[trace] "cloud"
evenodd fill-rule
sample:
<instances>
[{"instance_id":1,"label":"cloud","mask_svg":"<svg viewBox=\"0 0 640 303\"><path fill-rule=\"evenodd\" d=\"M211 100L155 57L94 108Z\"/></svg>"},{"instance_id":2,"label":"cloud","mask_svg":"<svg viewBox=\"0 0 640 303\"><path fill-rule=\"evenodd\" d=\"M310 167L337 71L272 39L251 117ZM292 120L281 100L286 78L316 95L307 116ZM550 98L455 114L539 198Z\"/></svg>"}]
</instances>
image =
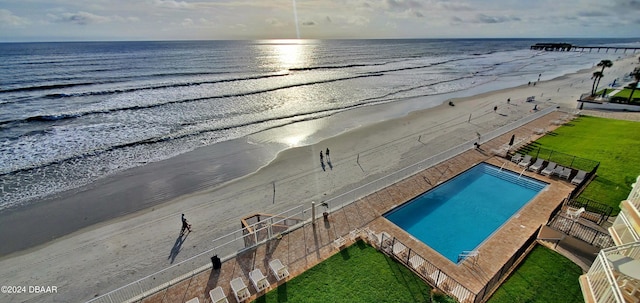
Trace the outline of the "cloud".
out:
<instances>
[{"instance_id":1,"label":"cloud","mask_svg":"<svg viewBox=\"0 0 640 303\"><path fill-rule=\"evenodd\" d=\"M508 16L491 16L483 14L479 13L481 14L477 14L475 18L472 22L475 23L485 23L489 24L502 23L513 21L518 21L522 20L518 17Z\"/></svg>"},{"instance_id":2,"label":"cloud","mask_svg":"<svg viewBox=\"0 0 640 303\"><path fill-rule=\"evenodd\" d=\"M580 11L582 12L578 12L578 16L585 17L606 17L611 15L611 14L605 11Z\"/></svg>"},{"instance_id":3,"label":"cloud","mask_svg":"<svg viewBox=\"0 0 640 303\"><path fill-rule=\"evenodd\" d=\"M436 6L447 10L456 11L469 11L474 10L469 4L457 2L445 2L441 1L436 3Z\"/></svg>"},{"instance_id":4,"label":"cloud","mask_svg":"<svg viewBox=\"0 0 640 303\"><path fill-rule=\"evenodd\" d=\"M410 0L386 0L387 7L390 9L397 10L417 9L423 7L421 3L416 1Z\"/></svg>"},{"instance_id":5,"label":"cloud","mask_svg":"<svg viewBox=\"0 0 640 303\"><path fill-rule=\"evenodd\" d=\"M81 25L103 23L111 21L111 18L97 15L86 12L80 11L75 13L63 13L58 15L52 14L47 15L55 22L64 23L71 23Z\"/></svg>"},{"instance_id":6,"label":"cloud","mask_svg":"<svg viewBox=\"0 0 640 303\"><path fill-rule=\"evenodd\" d=\"M193 27L194 25L194 21L190 18L185 18L181 23L182 26L185 27Z\"/></svg>"},{"instance_id":7,"label":"cloud","mask_svg":"<svg viewBox=\"0 0 640 303\"><path fill-rule=\"evenodd\" d=\"M30 24L29 20L15 15L10 11L6 9L0 9L0 25L5 26L3 25L14 27L18 27Z\"/></svg>"},{"instance_id":8,"label":"cloud","mask_svg":"<svg viewBox=\"0 0 640 303\"><path fill-rule=\"evenodd\" d=\"M286 26L286 23L283 22L276 18L269 18L265 19L265 22L270 25L274 27L281 27Z\"/></svg>"},{"instance_id":9,"label":"cloud","mask_svg":"<svg viewBox=\"0 0 640 303\"><path fill-rule=\"evenodd\" d=\"M613 5L617 8L626 11L633 10L640 11L640 0L613 0L614 4Z\"/></svg>"},{"instance_id":10,"label":"cloud","mask_svg":"<svg viewBox=\"0 0 640 303\"><path fill-rule=\"evenodd\" d=\"M353 25L359 26L363 26L369 24L370 20L367 18L363 16L351 16L347 18L347 23Z\"/></svg>"},{"instance_id":11,"label":"cloud","mask_svg":"<svg viewBox=\"0 0 640 303\"><path fill-rule=\"evenodd\" d=\"M184 1L166 0L154 0L152 5L163 8L169 8L173 9L180 8L190 8L191 6L192 5Z\"/></svg>"}]
</instances>

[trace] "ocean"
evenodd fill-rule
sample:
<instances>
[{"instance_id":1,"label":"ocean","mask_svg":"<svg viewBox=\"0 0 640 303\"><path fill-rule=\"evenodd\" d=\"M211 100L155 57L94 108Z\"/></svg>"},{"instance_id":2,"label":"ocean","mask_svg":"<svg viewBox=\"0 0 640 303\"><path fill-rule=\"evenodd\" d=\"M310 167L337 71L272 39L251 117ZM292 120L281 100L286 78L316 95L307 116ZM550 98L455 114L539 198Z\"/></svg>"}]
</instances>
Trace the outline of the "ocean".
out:
<instances>
[{"instance_id":1,"label":"ocean","mask_svg":"<svg viewBox=\"0 0 640 303\"><path fill-rule=\"evenodd\" d=\"M538 79L546 80L591 67L602 59L615 59L624 53L554 52L531 51L528 46L538 42L565 42L581 45L640 45L637 39L416 39L412 40L290 40L220 41L105 42L0 43L0 210L37 202L54 194L83 186L125 170L177 156L204 146L218 144L277 127L326 118L340 112L356 111L380 104L398 104L399 110L380 113L386 119L404 115L409 111L436 106L449 98L521 85ZM281 143L283 148L313 143L304 139ZM342 131L356 126L345 121L344 127L333 125L333 129ZM409 110L401 105L413 101ZM336 135L328 131L325 136Z\"/></svg>"}]
</instances>

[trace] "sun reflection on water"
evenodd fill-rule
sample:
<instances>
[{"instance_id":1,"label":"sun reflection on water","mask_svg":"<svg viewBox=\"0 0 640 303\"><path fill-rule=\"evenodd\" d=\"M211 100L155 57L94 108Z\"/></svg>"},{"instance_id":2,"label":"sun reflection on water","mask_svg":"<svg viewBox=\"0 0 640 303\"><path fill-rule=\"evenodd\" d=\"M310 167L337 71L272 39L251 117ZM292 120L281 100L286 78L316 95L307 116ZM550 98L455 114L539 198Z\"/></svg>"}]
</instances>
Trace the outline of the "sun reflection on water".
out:
<instances>
[{"instance_id":1,"label":"sun reflection on water","mask_svg":"<svg viewBox=\"0 0 640 303\"><path fill-rule=\"evenodd\" d=\"M294 39L290 40L270 40L271 44L273 57L277 60L281 69L286 69L306 66L308 64L309 54L308 55L310 45L303 40L297 40Z\"/></svg>"}]
</instances>

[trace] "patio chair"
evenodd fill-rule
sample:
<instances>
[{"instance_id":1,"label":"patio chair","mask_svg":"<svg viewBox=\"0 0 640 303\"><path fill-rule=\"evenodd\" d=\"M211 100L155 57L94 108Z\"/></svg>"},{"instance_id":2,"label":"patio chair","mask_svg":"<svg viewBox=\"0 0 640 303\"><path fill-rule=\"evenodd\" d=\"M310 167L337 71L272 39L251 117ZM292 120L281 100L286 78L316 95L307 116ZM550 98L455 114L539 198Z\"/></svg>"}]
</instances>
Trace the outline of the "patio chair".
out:
<instances>
[{"instance_id":1,"label":"patio chair","mask_svg":"<svg viewBox=\"0 0 640 303\"><path fill-rule=\"evenodd\" d=\"M555 169L557 165L555 162L549 162L546 167L542 170L541 174L548 176L550 176L553 172Z\"/></svg>"},{"instance_id":2,"label":"patio chair","mask_svg":"<svg viewBox=\"0 0 640 303\"><path fill-rule=\"evenodd\" d=\"M186 303L198 303L200 302L198 297L195 297L185 302Z\"/></svg>"},{"instance_id":3,"label":"patio chair","mask_svg":"<svg viewBox=\"0 0 640 303\"><path fill-rule=\"evenodd\" d=\"M527 167L531 164L532 156L530 155L525 155L523 159L517 164L522 167Z\"/></svg>"},{"instance_id":4,"label":"patio chair","mask_svg":"<svg viewBox=\"0 0 640 303\"><path fill-rule=\"evenodd\" d=\"M538 158L535 163L528 167L529 172L530 171L539 172L542 167L544 160L540 158Z\"/></svg>"},{"instance_id":5,"label":"patio chair","mask_svg":"<svg viewBox=\"0 0 640 303\"><path fill-rule=\"evenodd\" d=\"M399 242L395 242L393 246L393 253L394 255L404 257L405 253L406 253L407 247L403 244Z\"/></svg>"},{"instance_id":6,"label":"patio chair","mask_svg":"<svg viewBox=\"0 0 640 303\"><path fill-rule=\"evenodd\" d=\"M249 273L249 276L252 283L257 291L258 292L260 292L266 289L270 286L270 284L259 268L256 268Z\"/></svg>"},{"instance_id":7,"label":"patio chair","mask_svg":"<svg viewBox=\"0 0 640 303\"><path fill-rule=\"evenodd\" d=\"M269 262L269 266L273 274L276 278L279 281L284 279L289 276L288 268L284 265L282 263L279 259L275 259Z\"/></svg>"},{"instance_id":8,"label":"patio chair","mask_svg":"<svg viewBox=\"0 0 640 303\"><path fill-rule=\"evenodd\" d=\"M523 155L519 153L515 153L511 158L511 162L515 163L519 163L522 159Z\"/></svg>"},{"instance_id":9,"label":"patio chair","mask_svg":"<svg viewBox=\"0 0 640 303\"><path fill-rule=\"evenodd\" d=\"M572 172L572 169L567 167L568 168L564 168L562 172L559 174L560 178L568 180Z\"/></svg>"},{"instance_id":10,"label":"patio chair","mask_svg":"<svg viewBox=\"0 0 640 303\"><path fill-rule=\"evenodd\" d=\"M568 208L566 211L566 212L568 216L571 220L575 221L579 219L582 213L586 211L584 207L582 207L578 209L572 208Z\"/></svg>"},{"instance_id":11,"label":"patio chair","mask_svg":"<svg viewBox=\"0 0 640 303\"><path fill-rule=\"evenodd\" d=\"M583 182L586 176L586 171L580 170L579 170L575 177L571 180L571 183L575 185L578 185Z\"/></svg>"},{"instance_id":12,"label":"patio chair","mask_svg":"<svg viewBox=\"0 0 640 303\"><path fill-rule=\"evenodd\" d=\"M211 299L213 303L229 303L229 302L222 288L222 287L219 286L215 288L211 290L210 290L209 294Z\"/></svg>"},{"instance_id":13,"label":"patio chair","mask_svg":"<svg viewBox=\"0 0 640 303\"><path fill-rule=\"evenodd\" d=\"M565 168L563 166L559 165L553 170L552 175L555 175L560 176L560 175L563 171Z\"/></svg>"},{"instance_id":14,"label":"patio chair","mask_svg":"<svg viewBox=\"0 0 640 303\"><path fill-rule=\"evenodd\" d=\"M232 290L237 302L243 302L249 299L250 295L251 295L246 285L242 279L241 277L236 277L238 278L235 278L230 282Z\"/></svg>"}]
</instances>

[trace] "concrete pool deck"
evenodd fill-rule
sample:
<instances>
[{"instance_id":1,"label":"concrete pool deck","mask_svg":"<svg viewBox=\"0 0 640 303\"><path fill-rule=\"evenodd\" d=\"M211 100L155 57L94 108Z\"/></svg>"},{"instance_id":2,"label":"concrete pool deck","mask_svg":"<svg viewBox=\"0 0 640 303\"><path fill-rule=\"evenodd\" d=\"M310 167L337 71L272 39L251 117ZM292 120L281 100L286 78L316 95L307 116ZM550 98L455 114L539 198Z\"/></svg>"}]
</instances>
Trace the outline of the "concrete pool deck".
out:
<instances>
[{"instance_id":1,"label":"concrete pool deck","mask_svg":"<svg viewBox=\"0 0 640 303\"><path fill-rule=\"evenodd\" d=\"M517 129L483 144L481 150L471 149L393 185L378 191L330 214L328 221L318 219L315 225L307 224L282 236L247 250L224 262L220 270L207 269L136 302L184 302L195 297L201 302L211 302L208 292L217 286L222 287L230 302L236 302L229 284L233 278L241 277L251 292L253 300L264 293L257 294L248 277L248 272L258 267L268 278L272 289L279 285L269 270L268 262L279 258L289 269L291 279L339 251L333 244L335 239L341 236L347 238L347 245L351 244L347 234L354 229L366 227L378 233L384 231L397 239L474 293L479 292L486 284L541 225L546 224L552 212L574 188L569 182L525 171L525 175L549 183L548 187L520 210L479 247L479 257L476 263L468 259L457 265L415 239L381 215L482 161L520 173L523 169L503 158L495 157L489 152L507 143L512 135L537 140L536 129L552 130L557 126L552 122L567 114L560 112L552 112Z\"/></svg>"}]
</instances>

